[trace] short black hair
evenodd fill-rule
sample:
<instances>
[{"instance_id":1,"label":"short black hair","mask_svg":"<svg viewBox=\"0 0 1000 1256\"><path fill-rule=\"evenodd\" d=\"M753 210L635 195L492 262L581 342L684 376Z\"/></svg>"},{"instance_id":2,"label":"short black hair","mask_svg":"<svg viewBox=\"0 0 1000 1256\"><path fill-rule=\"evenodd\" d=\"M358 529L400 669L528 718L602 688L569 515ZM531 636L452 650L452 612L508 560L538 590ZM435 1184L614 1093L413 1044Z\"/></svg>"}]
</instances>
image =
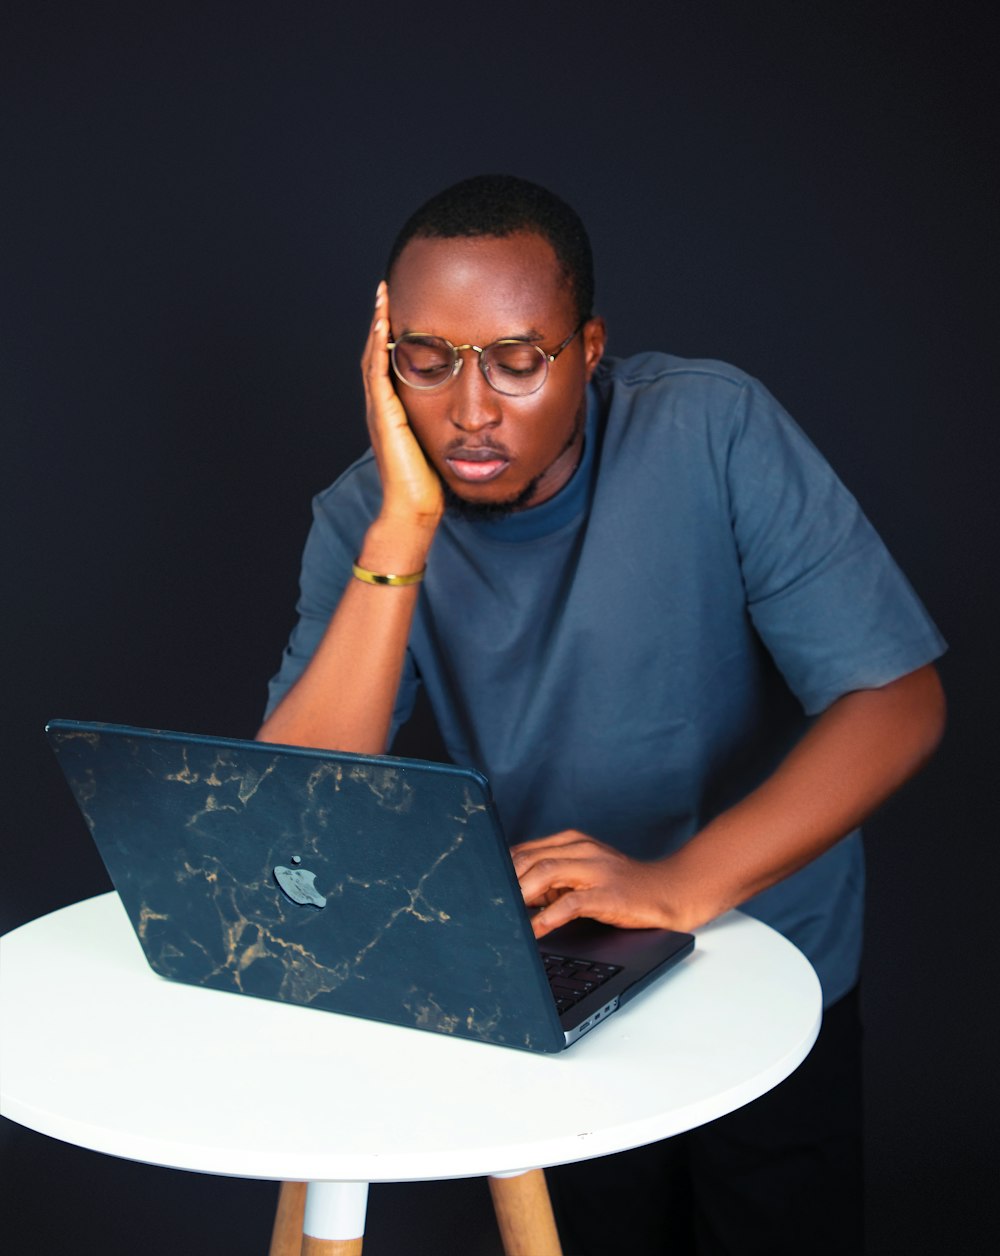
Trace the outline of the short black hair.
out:
<instances>
[{"instance_id":1,"label":"short black hair","mask_svg":"<svg viewBox=\"0 0 1000 1256\"><path fill-rule=\"evenodd\" d=\"M524 230L540 234L552 246L576 305L578 321L582 323L592 316L594 289L593 257L588 235L581 219L571 207L548 189L519 177L500 174L486 174L463 180L432 197L407 220L392 245L385 272L388 277L406 245L414 238L504 237Z\"/></svg>"}]
</instances>

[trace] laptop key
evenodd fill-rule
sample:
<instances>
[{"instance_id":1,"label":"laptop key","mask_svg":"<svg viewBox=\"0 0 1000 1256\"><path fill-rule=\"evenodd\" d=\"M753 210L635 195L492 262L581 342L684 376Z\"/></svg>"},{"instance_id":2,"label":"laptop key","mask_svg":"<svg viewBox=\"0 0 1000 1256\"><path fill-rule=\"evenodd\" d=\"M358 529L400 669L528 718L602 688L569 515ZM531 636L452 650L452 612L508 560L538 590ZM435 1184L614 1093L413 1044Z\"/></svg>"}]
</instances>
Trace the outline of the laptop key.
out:
<instances>
[{"instance_id":1,"label":"laptop key","mask_svg":"<svg viewBox=\"0 0 1000 1256\"><path fill-rule=\"evenodd\" d=\"M552 953L543 953L543 960L558 1012L562 1014L609 978L622 970L618 966L556 955Z\"/></svg>"}]
</instances>

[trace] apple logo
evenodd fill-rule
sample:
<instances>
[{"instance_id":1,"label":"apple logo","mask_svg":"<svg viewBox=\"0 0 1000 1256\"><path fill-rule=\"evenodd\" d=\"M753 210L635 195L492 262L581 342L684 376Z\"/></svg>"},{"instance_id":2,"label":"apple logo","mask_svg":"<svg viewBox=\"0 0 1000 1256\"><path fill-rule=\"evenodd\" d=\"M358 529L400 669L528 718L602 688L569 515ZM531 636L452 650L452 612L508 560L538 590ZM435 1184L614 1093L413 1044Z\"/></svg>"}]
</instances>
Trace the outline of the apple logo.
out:
<instances>
[{"instance_id":1,"label":"apple logo","mask_svg":"<svg viewBox=\"0 0 1000 1256\"><path fill-rule=\"evenodd\" d=\"M273 875L278 886L287 898L298 905L309 906L321 909L327 905L327 899L316 889L314 872L302 868L278 865L273 868ZM293 856L291 862L295 865L301 864L301 857Z\"/></svg>"}]
</instances>

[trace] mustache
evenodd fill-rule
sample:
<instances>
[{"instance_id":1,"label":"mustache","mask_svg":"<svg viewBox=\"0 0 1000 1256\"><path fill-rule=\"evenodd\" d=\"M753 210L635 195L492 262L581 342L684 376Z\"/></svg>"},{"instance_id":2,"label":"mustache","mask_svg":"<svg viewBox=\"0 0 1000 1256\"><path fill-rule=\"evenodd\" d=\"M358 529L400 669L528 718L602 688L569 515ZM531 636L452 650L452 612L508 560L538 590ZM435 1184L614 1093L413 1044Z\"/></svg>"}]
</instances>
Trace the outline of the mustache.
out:
<instances>
[{"instance_id":1,"label":"mustache","mask_svg":"<svg viewBox=\"0 0 1000 1256\"><path fill-rule=\"evenodd\" d=\"M450 442L443 450L443 457L448 458L457 458L470 461L487 461L493 458L502 458L509 461L511 457L510 452L503 443L487 437L473 443L464 438L459 437Z\"/></svg>"}]
</instances>

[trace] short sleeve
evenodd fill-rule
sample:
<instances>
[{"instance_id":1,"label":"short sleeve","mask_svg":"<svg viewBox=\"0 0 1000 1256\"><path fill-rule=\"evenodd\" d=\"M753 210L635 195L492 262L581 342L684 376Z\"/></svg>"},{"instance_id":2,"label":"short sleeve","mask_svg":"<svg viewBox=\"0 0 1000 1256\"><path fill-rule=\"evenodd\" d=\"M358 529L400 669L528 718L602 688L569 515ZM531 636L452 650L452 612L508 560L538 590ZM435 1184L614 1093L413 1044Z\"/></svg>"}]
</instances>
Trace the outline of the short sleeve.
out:
<instances>
[{"instance_id":1,"label":"short sleeve","mask_svg":"<svg viewBox=\"0 0 1000 1256\"><path fill-rule=\"evenodd\" d=\"M733 415L727 463L729 500L749 612L755 627L788 684L808 714L816 714L849 690L879 687L933 660L946 649L943 638L860 507L797 425L761 385L749 380L742 388Z\"/></svg>"}]
</instances>

